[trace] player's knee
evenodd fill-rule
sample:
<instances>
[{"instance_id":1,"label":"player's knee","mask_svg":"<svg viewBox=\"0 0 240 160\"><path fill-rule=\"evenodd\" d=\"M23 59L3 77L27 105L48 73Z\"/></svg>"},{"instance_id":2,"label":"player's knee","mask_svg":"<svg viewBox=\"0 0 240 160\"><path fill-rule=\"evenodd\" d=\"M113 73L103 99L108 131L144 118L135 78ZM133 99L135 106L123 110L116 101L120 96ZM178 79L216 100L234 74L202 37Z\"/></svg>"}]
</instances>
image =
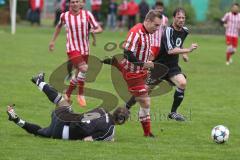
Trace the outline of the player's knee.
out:
<instances>
[{"instance_id":1,"label":"player's knee","mask_svg":"<svg viewBox=\"0 0 240 160\"><path fill-rule=\"evenodd\" d=\"M136 99L139 103L141 107L146 108L148 108L150 105L150 97L146 96L139 96L141 97L136 97Z\"/></svg>"},{"instance_id":2,"label":"player's knee","mask_svg":"<svg viewBox=\"0 0 240 160\"><path fill-rule=\"evenodd\" d=\"M88 68L88 65L87 64L83 64L78 67L78 68L80 72L87 72Z\"/></svg>"},{"instance_id":3,"label":"player's knee","mask_svg":"<svg viewBox=\"0 0 240 160\"><path fill-rule=\"evenodd\" d=\"M230 44L228 47L227 45L227 52L232 53L234 49Z\"/></svg>"},{"instance_id":4,"label":"player's knee","mask_svg":"<svg viewBox=\"0 0 240 160\"><path fill-rule=\"evenodd\" d=\"M236 48L232 48L232 52L235 53L237 49Z\"/></svg>"},{"instance_id":5,"label":"player's knee","mask_svg":"<svg viewBox=\"0 0 240 160\"><path fill-rule=\"evenodd\" d=\"M187 83L186 79L181 79L183 80L180 80L177 87L183 89L185 89L187 84Z\"/></svg>"},{"instance_id":6,"label":"player's knee","mask_svg":"<svg viewBox=\"0 0 240 160\"><path fill-rule=\"evenodd\" d=\"M64 97L63 96L59 102L58 101L57 107L61 107L65 106L66 107L70 106L70 104L68 100Z\"/></svg>"}]
</instances>

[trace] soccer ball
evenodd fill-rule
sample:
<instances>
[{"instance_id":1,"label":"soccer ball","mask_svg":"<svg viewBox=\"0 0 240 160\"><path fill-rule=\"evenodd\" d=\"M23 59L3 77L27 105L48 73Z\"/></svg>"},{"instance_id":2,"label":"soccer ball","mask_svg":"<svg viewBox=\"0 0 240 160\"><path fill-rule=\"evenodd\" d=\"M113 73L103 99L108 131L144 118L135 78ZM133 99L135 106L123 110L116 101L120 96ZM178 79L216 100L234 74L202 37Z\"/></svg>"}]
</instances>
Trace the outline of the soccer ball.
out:
<instances>
[{"instance_id":1,"label":"soccer ball","mask_svg":"<svg viewBox=\"0 0 240 160\"><path fill-rule=\"evenodd\" d=\"M229 129L226 127L222 125L217 125L219 126L216 126L212 129L211 136L214 141L219 144L221 144L227 141L229 137Z\"/></svg>"}]
</instances>

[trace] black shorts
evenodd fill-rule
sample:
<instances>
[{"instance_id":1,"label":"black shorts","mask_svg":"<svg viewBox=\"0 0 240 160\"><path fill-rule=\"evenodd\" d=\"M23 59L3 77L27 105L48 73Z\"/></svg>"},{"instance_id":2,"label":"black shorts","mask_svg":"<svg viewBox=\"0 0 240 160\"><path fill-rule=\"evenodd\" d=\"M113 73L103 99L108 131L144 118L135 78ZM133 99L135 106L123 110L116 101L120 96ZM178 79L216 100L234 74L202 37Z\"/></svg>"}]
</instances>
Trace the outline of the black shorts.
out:
<instances>
[{"instance_id":1,"label":"black shorts","mask_svg":"<svg viewBox=\"0 0 240 160\"><path fill-rule=\"evenodd\" d=\"M183 74L186 79L186 75L182 73L182 72L181 68L177 65L169 67L167 68L169 69L167 73L167 74L162 77L160 77L156 79L152 79L148 78L146 83L148 84L146 85L156 85L162 82L162 80L166 80L167 81L173 86L175 86L175 84L169 79L172 77L179 74ZM153 77L155 76L151 76L149 77Z\"/></svg>"},{"instance_id":2,"label":"black shorts","mask_svg":"<svg viewBox=\"0 0 240 160\"><path fill-rule=\"evenodd\" d=\"M169 79L174 76L180 74L182 74L182 71L180 67L178 66L172 66L174 67L169 67L169 71L168 72L164 78Z\"/></svg>"},{"instance_id":3,"label":"black shorts","mask_svg":"<svg viewBox=\"0 0 240 160\"><path fill-rule=\"evenodd\" d=\"M45 128L43 128L39 130L38 129L38 134L44 137L49 137L57 139L62 139L62 134L64 125L68 125L67 122L65 122L59 118L59 114L64 114L66 111L66 113L69 112L68 108L66 107L60 107L56 109L52 112L51 117L51 122L49 126Z\"/></svg>"}]
</instances>

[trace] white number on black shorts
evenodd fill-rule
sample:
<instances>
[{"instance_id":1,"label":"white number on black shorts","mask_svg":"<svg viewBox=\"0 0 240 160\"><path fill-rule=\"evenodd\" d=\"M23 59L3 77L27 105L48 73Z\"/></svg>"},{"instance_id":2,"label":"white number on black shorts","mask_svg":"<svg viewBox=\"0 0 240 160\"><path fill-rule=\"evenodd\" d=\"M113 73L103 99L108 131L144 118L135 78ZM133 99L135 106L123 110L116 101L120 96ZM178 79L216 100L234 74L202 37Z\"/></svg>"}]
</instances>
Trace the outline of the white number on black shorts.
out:
<instances>
[{"instance_id":1,"label":"white number on black shorts","mask_svg":"<svg viewBox=\"0 0 240 160\"><path fill-rule=\"evenodd\" d=\"M84 116L81 121L84 123L90 123L91 120L97 119L101 117L100 113L94 112L92 113L84 113Z\"/></svg>"}]
</instances>

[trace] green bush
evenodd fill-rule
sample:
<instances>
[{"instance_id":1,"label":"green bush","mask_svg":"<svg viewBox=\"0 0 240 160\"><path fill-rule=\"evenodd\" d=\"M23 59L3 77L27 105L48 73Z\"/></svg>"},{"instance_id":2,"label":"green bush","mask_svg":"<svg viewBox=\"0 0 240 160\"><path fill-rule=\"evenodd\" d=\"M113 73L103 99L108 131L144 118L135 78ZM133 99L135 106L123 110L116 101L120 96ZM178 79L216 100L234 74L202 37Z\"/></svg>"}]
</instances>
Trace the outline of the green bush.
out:
<instances>
[{"instance_id":1,"label":"green bush","mask_svg":"<svg viewBox=\"0 0 240 160\"><path fill-rule=\"evenodd\" d=\"M209 8L207 13L207 17L208 21L213 22L219 22L219 21L223 15L224 13L221 11L220 6L221 0L216 0L212 1L209 1L209 5L208 9Z\"/></svg>"},{"instance_id":2,"label":"green bush","mask_svg":"<svg viewBox=\"0 0 240 160\"><path fill-rule=\"evenodd\" d=\"M185 0L187 1L183 1L183 2L181 5L178 0L173 0L172 2L171 0L169 6L167 6L166 13L170 20L171 23L173 15L174 10L178 7L181 7L185 9L186 13L186 23L189 24L195 24L196 22L196 14L194 9L189 2L190 1Z\"/></svg>"},{"instance_id":3,"label":"green bush","mask_svg":"<svg viewBox=\"0 0 240 160\"><path fill-rule=\"evenodd\" d=\"M17 6L17 13L20 17L22 19L26 19L26 14L29 7L28 5L28 1L18 1Z\"/></svg>"}]
</instances>

